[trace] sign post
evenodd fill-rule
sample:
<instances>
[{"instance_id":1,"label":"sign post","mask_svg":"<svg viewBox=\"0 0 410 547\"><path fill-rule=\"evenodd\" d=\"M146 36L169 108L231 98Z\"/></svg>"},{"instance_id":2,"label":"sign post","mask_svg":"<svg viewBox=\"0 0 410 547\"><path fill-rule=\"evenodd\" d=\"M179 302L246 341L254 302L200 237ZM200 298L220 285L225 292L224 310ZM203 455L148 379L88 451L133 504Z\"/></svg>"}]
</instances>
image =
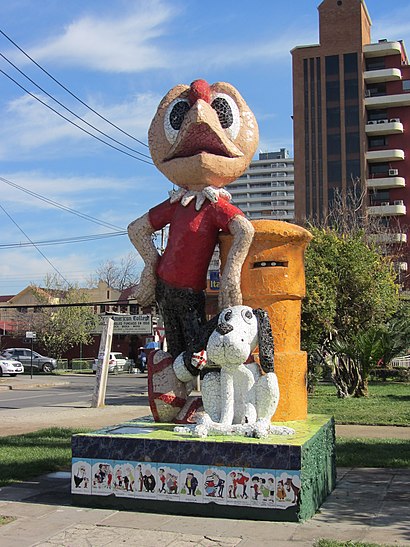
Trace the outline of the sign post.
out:
<instances>
[{"instance_id":1,"label":"sign post","mask_svg":"<svg viewBox=\"0 0 410 547\"><path fill-rule=\"evenodd\" d=\"M36 332L28 331L26 331L26 339L31 340L31 347L30 366L30 374L31 380L33 377L33 342L35 338L36 340Z\"/></svg>"},{"instance_id":2,"label":"sign post","mask_svg":"<svg viewBox=\"0 0 410 547\"><path fill-rule=\"evenodd\" d=\"M114 322L112 318L106 317L103 327L100 344L98 357L98 361L96 373L96 382L94 387L94 391L91 404L91 408L99 408L105 406L105 401L106 389L108 374L109 357L111 349L113 333Z\"/></svg>"}]
</instances>

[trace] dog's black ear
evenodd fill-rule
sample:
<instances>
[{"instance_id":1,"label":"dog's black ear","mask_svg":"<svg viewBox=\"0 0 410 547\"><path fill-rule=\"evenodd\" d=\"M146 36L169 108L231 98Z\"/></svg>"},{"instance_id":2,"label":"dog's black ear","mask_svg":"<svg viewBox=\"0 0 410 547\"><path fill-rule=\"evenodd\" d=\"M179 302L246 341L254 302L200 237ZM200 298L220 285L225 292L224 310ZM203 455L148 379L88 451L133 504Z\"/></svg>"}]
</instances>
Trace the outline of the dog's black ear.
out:
<instances>
[{"instance_id":1,"label":"dog's black ear","mask_svg":"<svg viewBox=\"0 0 410 547\"><path fill-rule=\"evenodd\" d=\"M269 317L266 311L260 308L252 310L257 319L258 323L258 335L259 355L261 368L265 373L274 372L274 342Z\"/></svg>"}]
</instances>

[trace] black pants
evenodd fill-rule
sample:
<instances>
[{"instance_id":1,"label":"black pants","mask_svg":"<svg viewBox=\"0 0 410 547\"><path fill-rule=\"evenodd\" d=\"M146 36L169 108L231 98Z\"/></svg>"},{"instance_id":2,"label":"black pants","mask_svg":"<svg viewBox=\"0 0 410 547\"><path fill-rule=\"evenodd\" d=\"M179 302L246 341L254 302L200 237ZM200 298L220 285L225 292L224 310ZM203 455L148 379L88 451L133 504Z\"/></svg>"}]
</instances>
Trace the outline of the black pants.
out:
<instances>
[{"instance_id":1,"label":"black pants","mask_svg":"<svg viewBox=\"0 0 410 547\"><path fill-rule=\"evenodd\" d=\"M186 289L171 287L158 279L156 289L156 299L159 309L164 321L165 333L167 341L168 351L174 359L181 353L185 351L191 351L194 345L194 341L200 337L201 333L201 328L206 324L205 307L205 295L203 291L196 292L191 289Z\"/></svg>"}]
</instances>

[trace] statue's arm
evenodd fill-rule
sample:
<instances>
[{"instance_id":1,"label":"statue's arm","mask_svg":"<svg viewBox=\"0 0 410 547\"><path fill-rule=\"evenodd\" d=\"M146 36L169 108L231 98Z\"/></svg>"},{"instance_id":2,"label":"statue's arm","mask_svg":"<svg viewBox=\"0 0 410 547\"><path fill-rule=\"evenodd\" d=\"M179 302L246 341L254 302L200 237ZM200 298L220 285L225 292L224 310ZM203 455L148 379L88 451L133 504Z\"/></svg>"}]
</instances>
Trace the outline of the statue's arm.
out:
<instances>
[{"instance_id":1,"label":"statue's arm","mask_svg":"<svg viewBox=\"0 0 410 547\"><path fill-rule=\"evenodd\" d=\"M141 275L140 280L132 296L142 305L149 305L155 301L155 296L156 276L155 272L159 256L152 239L152 235L155 231L150 222L148 212L146 214L132 222L128 227L128 234L130 240L141 256L144 261L145 265Z\"/></svg>"},{"instance_id":2,"label":"statue's arm","mask_svg":"<svg viewBox=\"0 0 410 547\"><path fill-rule=\"evenodd\" d=\"M218 303L220 310L232 306L242 304L241 284L240 283L242 266L248 253L254 234L254 229L250 221L241 215L237 215L229 223L228 228L233 238L232 245L229 251L226 263L221 277Z\"/></svg>"}]
</instances>

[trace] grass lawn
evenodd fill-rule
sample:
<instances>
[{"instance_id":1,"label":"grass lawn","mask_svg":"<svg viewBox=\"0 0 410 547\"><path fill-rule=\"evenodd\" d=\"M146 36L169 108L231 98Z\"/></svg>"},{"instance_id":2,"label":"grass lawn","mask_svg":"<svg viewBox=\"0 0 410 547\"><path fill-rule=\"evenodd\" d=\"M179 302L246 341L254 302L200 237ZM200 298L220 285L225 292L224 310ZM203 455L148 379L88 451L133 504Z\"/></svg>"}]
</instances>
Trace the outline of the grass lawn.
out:
<instances>
[{"instance_id":1,"label":"grass lawn","mask_svg":"<svg viewBox=\"0 0 410 547\"><path fill-rule=\"evenodd\" d=\"M369 397L359 398L339 399L336 394L336 388L332 385L318 385L314 393L309 396L309 413L334 415L337 424L395 425L400 426L410 426L410 383L379 382L381 383L369 383Z\"/></svg>"},{"instance_id":2,"label":"grass lawn","mask_svg":"<svg viewBox=\"0 0 410 547\"><path fill-rule=\"evenodd\" d=\"M71 435L80 431L71 429L59 428L50 428L27 434L4 437L0 437L0 487L18 481L22 481L46 473L71 468Z\"/></svg>"},{"instance_id":3,"label":"grass lawn","mask_svg":"<svg viewBox=\"0 0 410 547\"><path fill-rule=\"evenodd\" d=\"M336 458L337 466L342 467L363 467L410 468L410 441L401 439L352 438L338 437L336 441Z\"/></svg>"}]
</instances>

